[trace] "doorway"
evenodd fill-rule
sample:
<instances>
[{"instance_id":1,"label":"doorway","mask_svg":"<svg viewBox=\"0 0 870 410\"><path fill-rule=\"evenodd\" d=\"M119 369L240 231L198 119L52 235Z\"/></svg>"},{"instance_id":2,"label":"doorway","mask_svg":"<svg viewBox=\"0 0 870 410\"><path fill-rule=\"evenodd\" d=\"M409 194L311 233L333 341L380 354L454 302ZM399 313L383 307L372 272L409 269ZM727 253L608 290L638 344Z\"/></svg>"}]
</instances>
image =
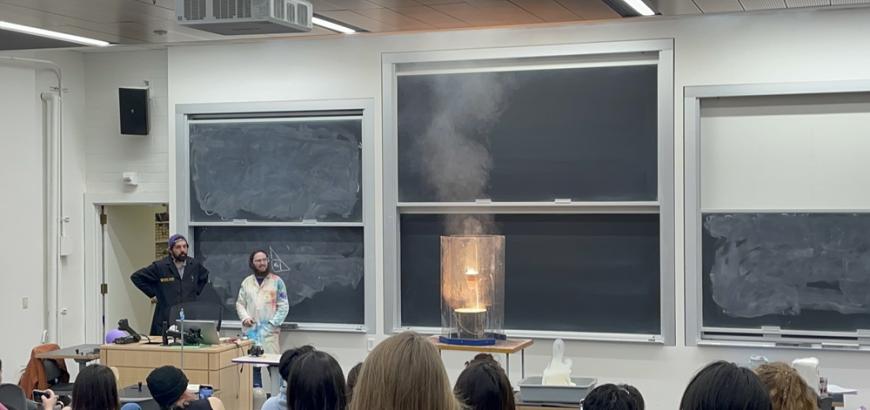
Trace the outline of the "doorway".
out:
<instances>
[{"instance_id":1,"label":"doorway","mask_svg":"<svg viewBox=\"0 0 870 410\"><path fill-rule=\"evenodd\" d=\"M144 294L134 286L130 279L130 275L137 270L147 266L155 260L166 256L169 231L167 204L132 204L130 205L105 205L100 207L104 222L102 229L102 283L106 285L102 289L102 334L116 328L119 320L127 319L133 330L147 334L150 328L154 306Z\"/></svg>"}]
</instances>

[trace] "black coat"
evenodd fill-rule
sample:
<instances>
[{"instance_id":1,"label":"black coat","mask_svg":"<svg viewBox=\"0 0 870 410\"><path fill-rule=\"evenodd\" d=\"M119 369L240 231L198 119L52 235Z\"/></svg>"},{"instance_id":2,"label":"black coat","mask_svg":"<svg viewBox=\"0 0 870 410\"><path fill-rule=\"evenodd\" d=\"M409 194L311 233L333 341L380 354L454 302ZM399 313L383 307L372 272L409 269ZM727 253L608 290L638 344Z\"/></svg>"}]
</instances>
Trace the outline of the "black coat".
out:
<instances>
[{"instance_id":1,"label":"black coat","mask_svg":"<svg viewBox=\"0 0 870 410\"><path fill-rule=\"evenodd\" d=\"M131 275L131 279L135 286L147 296L157 298L157 303L152 320L150 335L160 335L162 330L162 322L169 320L170 308L177 304L196 301L208 281L209 271L193 258L187 258L183 279L180 277L173 259L169 256L154 262L150 265L137 271Z\"/></svg>"}]
</instances>

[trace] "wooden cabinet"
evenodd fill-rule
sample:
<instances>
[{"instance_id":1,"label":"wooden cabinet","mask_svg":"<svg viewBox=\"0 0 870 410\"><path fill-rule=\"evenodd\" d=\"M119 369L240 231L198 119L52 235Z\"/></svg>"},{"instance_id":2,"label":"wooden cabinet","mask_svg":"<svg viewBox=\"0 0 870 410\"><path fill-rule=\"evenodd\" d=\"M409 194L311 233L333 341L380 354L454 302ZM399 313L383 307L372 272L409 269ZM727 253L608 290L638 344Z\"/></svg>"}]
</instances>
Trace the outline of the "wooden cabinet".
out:
<instances>
[{"instance_id":1,"label":"wooden cabinet","mask_svg":"<svg viewBox=\"0 0 870 410\"><path fill-rule=\"evenodd\" d=\"M100 359L102 364L116 368L119 376L119 387L134 385L140 382L144 384L148 375L155 368L166 365L170 365L183 369L191 384L209 384L215 388L215 395L223 401L227 409L238 409L249 408L251 400L251 382L250 369L232 362L233 358L245 355L251 341L243 341L238 343L226 343L218 345L198 347L186 346L183 351L177 346L163 346L143 343L123 345L103 345L100 349Z\"/></svg>"}]
</instances>

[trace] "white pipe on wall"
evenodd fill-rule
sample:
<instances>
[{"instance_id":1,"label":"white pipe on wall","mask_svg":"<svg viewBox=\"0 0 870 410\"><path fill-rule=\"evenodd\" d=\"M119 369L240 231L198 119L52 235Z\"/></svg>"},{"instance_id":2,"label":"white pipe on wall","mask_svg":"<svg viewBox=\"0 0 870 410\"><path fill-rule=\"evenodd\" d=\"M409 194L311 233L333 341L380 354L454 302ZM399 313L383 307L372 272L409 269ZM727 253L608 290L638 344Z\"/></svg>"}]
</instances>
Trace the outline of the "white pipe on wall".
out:
<instances>
[{"instance_id":1,"label":"white pipe on wall","mask_svg":"<svg viewBox=\"0 0 870 410\"><path fill-rule=\"evenodd\" d=\"M58 326L59 285L60 267L60 240L62 233L62 227L60 205L62 196L60 186L61 172L60 137L60 116L61 96L51 92L45 92L40 94L45 106L44 125L45 135L44 139L46 166L45 176L46 218L46 278L45 285L46 299L46 318L49 340L59 341Z\"/></svg>"},{"instance_id":2,"label":"white pipe on wall","mask_svg":"<svg viewBox=\"0 0 870 410\"><path fill-rule=\"evenodd\" d=\"M59 294L61 270L61 240L63 233L63 212L62 167L63 163L62 140L62 73L60 67L51 61L7 56L0 56L0 64L29 67L38 70L50 71L55 74L57 81L56 89L41 93L41 98L44 103L43 123L44 127L44 160L46 169L43 183L45 199L45 210L44 294L46 307L43 319L43 328L47 330L47 339L60 344L59 307Z\"/></svg>"}]
</instances>

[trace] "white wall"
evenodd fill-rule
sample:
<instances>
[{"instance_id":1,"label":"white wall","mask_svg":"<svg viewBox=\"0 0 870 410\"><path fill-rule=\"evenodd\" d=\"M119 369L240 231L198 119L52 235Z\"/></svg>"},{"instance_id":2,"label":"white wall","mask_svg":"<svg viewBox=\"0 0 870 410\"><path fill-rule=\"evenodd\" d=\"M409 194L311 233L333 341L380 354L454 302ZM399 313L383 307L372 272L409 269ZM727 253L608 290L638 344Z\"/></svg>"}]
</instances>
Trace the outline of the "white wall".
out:
<instances>
[{"instance_id":1,"label":"white wall","mask_svg":"<svg viewBox=\"0 0 870 410\"><path fill-rule=\"evenodd\" d=\"M5 199L0 207L7 218L0 241L0 249L4 250L0 259L0 283L3 287L0 328L7 329L0 348L0 355L4 362L4 378L17 382L17 369L26 363L31 348L40 342L41 333L47 326L43 319L46 303L44 298L45 222L44 214L42 105L38 96L57 84L54 74L29 68L12 68L0 62L0 145L0 189ZM84 336L83 289L82 285L83 259L81 248L82 226L82 194L84 190L82 127L84 98L83 57L80 53L68 51L6 53L14 56L52 61L61 67L64 87L63 102L63 215L69 217L69 222L64 224L64 233L70 245L70 255L62 257L59 278L58 312L47 312L57 316L59 331L52 341L67 344L82 343ZM29 309L22 310L21 297L30 298Z\"/></svg>"},{"instance_id":2,"label":"white wall","mask_svg":"<svg viewBox=\"0 0 870 410\"><path fill-rule=\"evenodd\" d=\"M768 13L749 16L722 15L693 18L604 23L551 27L464 31L292 41L272 41L253 44L172 47L169 51L169 104L252 101L345 98L372 98L379 108L381 99L381 56L382 52L431 50L665 38L675 38L675 121L677 269L676 276L678 347L666 347L609 343L569 342L568 354L574 358L576 374L596 376L602 381L622 381L638 385L652 409L675 408L685 385L695 370L711 360L720 358L744 363L750 354L763 353L774 359L791 359L811 352L787 350L762 351L734 348L699 348L683 346L683 240L682 87L692 85L834 80L867 78L870 54L855 51L852 40L870 38L870 9ZM856 399L847 399L848 407L870 402L870 372L864 369L865 357L859 354L834 352L817 352L831 382L860 388L865 392ZM285 346L309 342L335 353L346 368L365 357L365 337L306 333L285 334ZM532 374L541 372L549 352L548 341L541 341L529 351L528 370ZM382 166L376 165L376 213L378 217L378 238L382 238L381 225ZM378 318L383 318L382 243L378 242ZM468 355L444 354L449 372L455 377ZM381 135L381 112L375 112L375 136ZM382 144L376 140L376 163L380 165ZM514 361L512 379L519 379L518 363ZM170 160L170 175L174 175L174 161ZM379 324L379 334L383 336L383 323Z\"/></svg>"},{"instance_id":3,"label":"white wall","mask_svg":"<svg viewBox=\"0 0 870 410\"><path fill-rule=\"evenodd\" d=\"M166 50L150 50L149 51L89 54L85 56L87 99L87 140L86 144L87 172L87 190L89 194L117 194L121 197L132 197L145 194L165 195L168 191L168 169L167 83ZM150 132L147 136L120 135L118 97L118 87L143 87L149 85L150 104L149 108ZM122 179L122 172L138 172L139 184L135 189L124 186Z\"/></svg>"},{"instance_id":4,"label":"white wall","mask_svg":"<svg viewBox=\"0 0 870 410\"><path fill-rule=\"evenodd\" d=\"M18 381L15 372L25 364L31 348L39 342L44 313L43 270L44 265L42 235L44 224L42 185L38 182L43 178L42 166L41 107L36 89L36 77L34 69L0 66L0 86L4 96L0 101L0 132L0 142L3 148L0 152L0 189L7 198L16 198L16 201L0 201L0 213L9 217L3 229L10 234L0 236L0 245L4 250L0 255L0 280L4 287L4 295L0 300L0 311L7 313L0 315L0 328L19 331L20 337L5 337L0 340L0 357L3 361L4 377L7 381ZM25 309L21 303L24 298L29 299L29 307Z\"/></svg>"}]
</instances>

